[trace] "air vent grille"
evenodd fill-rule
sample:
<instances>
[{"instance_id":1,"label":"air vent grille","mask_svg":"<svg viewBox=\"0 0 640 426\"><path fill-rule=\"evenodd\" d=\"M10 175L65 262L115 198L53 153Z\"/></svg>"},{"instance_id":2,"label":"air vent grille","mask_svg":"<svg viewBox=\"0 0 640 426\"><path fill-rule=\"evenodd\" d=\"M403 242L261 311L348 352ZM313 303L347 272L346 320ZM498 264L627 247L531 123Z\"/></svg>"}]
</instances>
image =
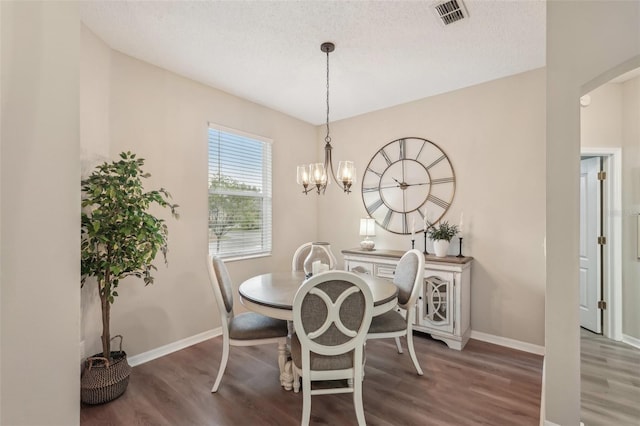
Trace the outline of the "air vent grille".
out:
<instances>
[{"instance_id":1,"label":"air vent grille","mask_svg":"<svg viewBox=\"0 0 640 426\"><path fill-rule=\"evenodd\" d=\"M451 0L444 2L440 2L433 5L433 9L436 14L440 19L443 25L448 25L468 17L468 14L461 0Z\"/></svg>"}]
</instances>

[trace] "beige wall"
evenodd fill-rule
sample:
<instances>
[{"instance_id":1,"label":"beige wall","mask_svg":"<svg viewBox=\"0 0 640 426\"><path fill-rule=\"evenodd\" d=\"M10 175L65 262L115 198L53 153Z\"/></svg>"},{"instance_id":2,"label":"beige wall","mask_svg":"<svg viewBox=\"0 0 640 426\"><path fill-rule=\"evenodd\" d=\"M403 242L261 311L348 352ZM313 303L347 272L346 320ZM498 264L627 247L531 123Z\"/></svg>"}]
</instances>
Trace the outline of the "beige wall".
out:
<instances>
[{"instance_id":1,"label":"beige wall","mask_svg":"<svg viewBox=\"0 0 640 426\"><path fill-rule=\"evenodd\" d=\"M303 195L295 182L295 165L315 160L316 131L314 126L195 82L114 51L106 51L89 31L82 33L85 60L110 64L108 73L100 72L100 88L92 87L92 79L83 80L82 90L100 91L98 98L105 99L104 80L108 85L108 112L101 100L87 103L84 113L108 116L109 155L115 158L120 151L131 150L147 160L145 169L153 175L148 181L148 188L166 187L179 205L180 220L173 220L163 212L169 227L168 268L158 261L155 285L147 287L139 280L126 280L121 283L118 298L112 308L112 333L124 334L127 352L133 356L220 326L206 271L207 234L207 121L273 139L273 256L228 263L231 275L236 284L253 275L276 269L290 269L291 257L297 246L316 237L316 197ZM88 354L98 351L99 318L96 298L83 297L83 323ZM100 153L104 144L95 145L95 141L83 138L83 152L88 158ZM87 133L100 133L104 128L103 120L86 124Z\"/></svg>"},{"instance_id":2,"label":"beige wall","mask_svg":"<svg viewBox=\"0 0 640 426\"><path fill-rule=\"evenodd\" d=\"M71 425L79 423L79 337L80 333L79 250L78 230L80 225L78 73L80 24L76 2L4 2L0 4L2 18L1 47L2 79L0 88L2 103L1 128L1 187L2 203L1 240L0 357L1 425Z\"/></svg>"},{"instance_id":3,"label":"beige wall","mask_svg":"<svg viewBox=\"0 0 640 426\"><path fill-rule=\"evenodd\" d=\"M640 264L637 251L637 215L640 211L640 188L638 174L640 163L640 76L623 83L611 83L605 84L589 93L591 105L581 108L581 147L614 147L622 149L622 267L622 290L623 316L622 333L640 340L640 319L637 308L640 304L640 292L637 285L640 279Z\"/></svg>"},{"instance_id":4,"label":"beige wall","mask_svg":"<svg viewBox=\"0 0 640 426\"><path fill-rule=\"evenodd\" d=\"M588 106L580 108L580 142L582 147L594 147L598 148L605 147L615 147L620 148L622 145L622 84L610 83L602 86L589 93L591 102Z\"/></svg>"},{"instance_id":5,"label":"beige wall","mask_svg":"<svg viewBox=\"0 0 640 426\"><path fill-rule=\"evenodd\" d=\"M110 127L110 89L111 49L86 27L82 24L81 29L80 82L80 164L82 178L86 177L96 165L109 159ZM82 356L89 356L96 353L101 352L101 338L102 332L100 303L95 279L91 278L86 283L81 292L81 315L82 319L81 328Z\"/></svg>"},{"instance_id":6,"label":"beige wall","mask_svg":"<svg viewBox=\"0 0 640 426\"><path fill-rule=\"evenodd\" d=\"M547 74L546 203L546 260L545 347L545 420L562 425L579 425L580 399L578 291L579 189L580 126L579 97L617 75L636 67L640 50L640 1L579 2L563 1L549 1L547 5ZM599 25L605 15L609 25Z\"/></svg>"},{"instance_id":7,"label":"beige wall","mask_svg":"<svg viewBox=\"0 0 640 426\"><path fill-rule=\"evenodd\" d=\"M623 318L623 334L640 340L640 312L638 308L640 304L640 262L638 250L638 239L639 235L637 217L640 212L640 76L621 84L623 88L622 105L622 125L623 157L622 167L623 175L622 195L623 219L622 224L623 244L623 301L624 305Z\"/></svg>"},{"instance_id":8,"label":"beige wall","mask_svg":"<svg viewBox=\"0 0 640 426\"><path fill-rule=\"evenodd\" d=\"M357 247L360 240L358 233L359 218L366 216L361 194L361 178L370 159L384 144L402 137L414 136L428 139L439 145L451 160L456 174L456 193L451 207L444 219L457 224L464 211L465 227L464 253L475 258L472 271L471 322L473 330L537 345L544 345L544 255L543 251L545 199L544 184L545 72L541 69L506 78L337 122L331 125L335 159L353 159L357 166L359 182L354 193L346 196L336 188L330 188L319 204L319 237L329 240L336 255L343 249ZM410 235L401 236L387 232L377 226L376 247L392 249L410 249ZM416 247L424 249L421 237Z\"/></svg>"}]
</instances>

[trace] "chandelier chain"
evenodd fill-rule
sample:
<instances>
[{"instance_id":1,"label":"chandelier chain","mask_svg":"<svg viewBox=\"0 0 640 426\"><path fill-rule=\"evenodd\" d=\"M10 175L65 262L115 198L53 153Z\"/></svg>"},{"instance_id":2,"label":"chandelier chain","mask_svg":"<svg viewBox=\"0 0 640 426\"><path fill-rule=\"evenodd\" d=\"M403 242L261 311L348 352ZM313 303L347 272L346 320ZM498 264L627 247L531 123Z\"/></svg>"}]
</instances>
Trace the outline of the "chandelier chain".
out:
<instances>
[{"instance_id":1,"label":"chandelier chain","mask_svg":"<svg viewBox=\"0 0 640 426\"><path fill-rule=\"evenodd\" d=\"M340 161L338 164L338 172L336 175L332 162L332 150L330 132L330 70L329 53L334 51L335 45L329 41L321 44L321 51L326 52L326 128L325 145L324 150L325 154L324 163L315 163L308 165L298 166L297 171L297 183L303 185L303 193L306 194L315 187L317 194L324 194L328 184L332 180L346 193L351 193L350 189L355 180L356 171L352 161Z\"/></svg>"},{"instance_id":2,"label":"chandelier chain","mask_svg":"<svg viewBox=\"0 0 640 426\"><path fill-rule=\"evenodd\" d=\"M326 53L327 58L326 63L327 63L326 70L326 133L325 142L330 143L331 141L329 125L329 111L330 113L329 104L329 50L327 50Z\"/></svg>"}]
</instances>

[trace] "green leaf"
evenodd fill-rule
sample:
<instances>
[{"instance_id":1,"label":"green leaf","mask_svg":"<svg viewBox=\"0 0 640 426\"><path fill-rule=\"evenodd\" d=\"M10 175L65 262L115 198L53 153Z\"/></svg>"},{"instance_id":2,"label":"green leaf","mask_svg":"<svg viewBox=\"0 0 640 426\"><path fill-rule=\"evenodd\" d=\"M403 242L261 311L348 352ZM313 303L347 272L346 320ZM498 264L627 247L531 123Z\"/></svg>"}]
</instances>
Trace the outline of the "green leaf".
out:
<instances>
[{"instance_id":1,"label":"green leaf","mask_svg":"<svg viewBox=\"0 0 640 426\"><path fill-rule=\"evenodd\" d=\"M109 303L113 303L118 294L115 290L122 278L129 276L141 278L146 285L153 283L154 279L151 273L156 267L151 264L159 250L162 254L165 262L168 234L164 219L151 214L149 210L158 211L157 207L168 208L171 215L177 218L177 205L171 205L167 202L168 192L163 190L145 191L141 178L150 176L142 170L144 159L138 158L130 152L121 152L118 161L106 162L96 167L90 175L81 181L82 196L81 205L83 209L81 216L81 286L86 283L89 277L95 277L98 283L99 293L102 298Z\"/></svg>"}]
</instances>

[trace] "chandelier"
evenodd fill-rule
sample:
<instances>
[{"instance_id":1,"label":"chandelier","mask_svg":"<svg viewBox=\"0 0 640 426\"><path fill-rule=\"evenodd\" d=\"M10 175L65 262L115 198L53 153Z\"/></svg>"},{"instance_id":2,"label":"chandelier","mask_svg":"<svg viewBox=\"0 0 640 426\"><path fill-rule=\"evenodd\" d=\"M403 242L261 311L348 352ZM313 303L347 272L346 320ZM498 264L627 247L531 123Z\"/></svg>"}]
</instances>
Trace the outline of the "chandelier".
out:
<instances>
[{"instance_id":1,"label":"chandelier","mask_svg":"<svg viewBox=\"0 0 640 426\"><path fill-rule=\"evenodd\" d=\"M327 58L326 77L326 118L325 155L324 163L315 163L308 165L302 165L297 167L297 183L303 186L303 192L306 194L315 187L318 194L324 194L327 186L332 178L345 193L351 193L350 189L355 180L356 173L353 161L339 161L338 166L337 174L334 173L332 161L332 150L329 123L329 53L335 51L335 45L330 42L326 42L321 45L321 51L325 52Z\"/></svg>"}]
</instances>

